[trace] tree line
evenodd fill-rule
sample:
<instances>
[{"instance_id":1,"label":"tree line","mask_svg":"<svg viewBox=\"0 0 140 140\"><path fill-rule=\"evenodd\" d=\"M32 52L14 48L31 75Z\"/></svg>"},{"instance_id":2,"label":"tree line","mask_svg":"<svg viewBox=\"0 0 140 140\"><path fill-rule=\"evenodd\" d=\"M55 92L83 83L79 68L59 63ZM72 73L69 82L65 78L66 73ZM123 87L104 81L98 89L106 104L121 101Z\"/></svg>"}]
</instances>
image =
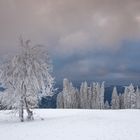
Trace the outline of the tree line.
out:
<instances>
[{"instance_id":1,"label":"tree line","mask_svg":"<svg viewBox=\"0 0 140 140\"><path fill-rule=\"evenodd\" d=\"M57 97L57 108L72 108L91 109L140 109L140 91L138 87L135 89L132 83L128 86L125 86L125 88L124 93L119 93L118 94L117 89L115 86L113 89L111 101L111 103L109 103L106 99L106 102L104 98L105 92L105 87L104 82L101 84L97 82L91 83L89 87L88 84L85 80L85 82L81 83L80 90L79 90L73 86L73 85L68 79L64 79L63 82L63 88L62 92L59 93Z\"/></svg>"}]
</instances>

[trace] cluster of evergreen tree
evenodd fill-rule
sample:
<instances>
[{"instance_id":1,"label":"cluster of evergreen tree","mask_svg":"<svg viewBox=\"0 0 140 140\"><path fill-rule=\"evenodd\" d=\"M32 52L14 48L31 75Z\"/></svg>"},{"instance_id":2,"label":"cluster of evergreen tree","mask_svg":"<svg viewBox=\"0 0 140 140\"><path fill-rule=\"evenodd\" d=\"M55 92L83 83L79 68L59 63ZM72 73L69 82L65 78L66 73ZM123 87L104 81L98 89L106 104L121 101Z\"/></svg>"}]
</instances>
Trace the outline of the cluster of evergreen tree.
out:
<instances>
[{"instance_id":1,"label":"cluster of evergreen tree","mask_svg":"<svg viewBox=\"0 0 140 140\"><path fill-rule=\"evenodd\" d=\"M126 86L123 94L120 93L118 94L116 87L114 87L112 95L111 106L112 109L140 109L140 92L138 87L135 89L133 85L131 84L128 86Z\"/></svg>"},{"instance_id":2,"label":"cluster of evergreen tree","mask_svg":"<svg viewBox=\"0 0 140 140\"><path fill-rule=\"evenodd\" d=\"M101 86L99 83L93 83L92 85L88 86L87 82L81 83L80 92L77 88L73 87L72 83L70 82L66 79L64 79L63 82L63 91L58 94L57 99L57 108L74 108L91 109L103 109L104 107L104 81Z\"/></svg>"},{"instance_id":3,"label":"cluster of evergreen tree","mask_svg":"<svg viewBox=\"0 0 140 140\"><path fill-rule=\"evenodd\" d=\"M118 95L117 89L115 86L112 93L112 97L110 105L108 101L105 101L104 103L104 98L105 90L104 81L101 85L98 83L94 83L89 86L88 86L87 82L82 83L79 90L73 86L71 82L68 81L68 79L64 79L63 82L63 88L62 92L59 93L57 97L57 108L73 108L92 109L140 109L140 93L139 88L135 89L133 85L131 83L130 86L125 87L124 93L119 93Z\"/></svg>"}]
</instances>

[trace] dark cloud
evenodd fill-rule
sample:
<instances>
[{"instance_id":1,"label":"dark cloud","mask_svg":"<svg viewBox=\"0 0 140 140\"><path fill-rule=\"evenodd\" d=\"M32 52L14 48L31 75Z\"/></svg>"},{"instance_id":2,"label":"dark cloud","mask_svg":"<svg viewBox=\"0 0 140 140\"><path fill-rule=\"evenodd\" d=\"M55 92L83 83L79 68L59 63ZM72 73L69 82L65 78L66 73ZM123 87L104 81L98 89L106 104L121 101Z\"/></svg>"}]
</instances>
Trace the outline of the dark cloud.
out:
<instances>
[{"instance_id":1,"label":"dark cloud","mask_svg":"<svg viewBox=\"0 0 140 140\"><path fill-rule=\"evenodd\" d=\"M126 43L123 43L123 47L119 51L113 52L108 52L100 51L96 52L96 53L91 50L90 52L83 55L79 54L79 55L68 57L67 59L60 58L66 61L59 61L60 60L58 57L58 61L62 63L59 63L59 66L57 70L58 76L57 74L57 79L61 79L65 77L69 77L69 79L73 80L82 81L86 80L91 81L95 80L100 81L104 80L110 82L111 84L114 83L109 81L116 81L116 83L121 83L126 82L124 83L137 82L138 84L140 73L140 69L139 58L140 50L139 43L131 42L126 41Z\"/></svg>"}]
</instances>

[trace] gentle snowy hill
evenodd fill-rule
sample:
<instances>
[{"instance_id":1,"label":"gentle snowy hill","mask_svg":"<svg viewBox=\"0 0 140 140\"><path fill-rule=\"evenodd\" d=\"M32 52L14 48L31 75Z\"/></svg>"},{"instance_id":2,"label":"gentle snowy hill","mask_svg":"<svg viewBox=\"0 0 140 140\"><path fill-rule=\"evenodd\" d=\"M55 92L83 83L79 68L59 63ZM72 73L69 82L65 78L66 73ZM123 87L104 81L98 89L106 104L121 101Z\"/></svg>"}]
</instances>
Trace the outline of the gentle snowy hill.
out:
<instances>
[{"instance_id":1,"label":"gentle snowy hill","mask_svg":"<svg viewBox=\"0 0 140 140\"><path fill-rule=\"evenodd\" d=\"M35 120L30 122L24 122L22 123L18 121L18 116L14 115L16 114L9 113L9 111L0 111L0 139L3 140L59 140L140 140L140 110L69 110L47 109L41 110L34 110L35 114Z\"/></svg>"}]
</instances>

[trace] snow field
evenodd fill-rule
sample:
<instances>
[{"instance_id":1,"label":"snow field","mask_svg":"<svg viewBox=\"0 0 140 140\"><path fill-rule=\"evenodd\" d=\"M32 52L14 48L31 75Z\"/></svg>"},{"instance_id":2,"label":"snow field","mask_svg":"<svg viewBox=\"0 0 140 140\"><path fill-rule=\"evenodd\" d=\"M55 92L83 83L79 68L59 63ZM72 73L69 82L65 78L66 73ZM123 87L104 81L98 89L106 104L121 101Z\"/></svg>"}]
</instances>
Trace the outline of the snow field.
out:
<instances>
[{"instance_id":1,"label":"snow field","mask_svg":"<svg viewBox=\"0 0 140 140\"><path fill-rule=\"evenodd\" d=\"M140 110L89 110L55 109L35 109L34 112L35 120L33 121L28 122L28 121L23 122L23 123L19 121L18 115L13 114L8 111L0 111L0 140L140 140Z\"/></svg>"}]
</instances>

